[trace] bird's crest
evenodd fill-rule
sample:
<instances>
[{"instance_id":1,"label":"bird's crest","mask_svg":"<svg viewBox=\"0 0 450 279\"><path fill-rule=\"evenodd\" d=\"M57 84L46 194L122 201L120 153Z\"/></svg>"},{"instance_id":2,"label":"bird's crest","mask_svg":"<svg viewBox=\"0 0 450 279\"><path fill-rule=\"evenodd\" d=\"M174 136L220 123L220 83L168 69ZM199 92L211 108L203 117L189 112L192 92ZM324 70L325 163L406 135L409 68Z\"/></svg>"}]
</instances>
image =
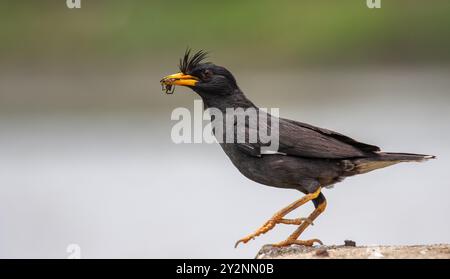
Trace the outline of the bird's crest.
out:
<instances>
[{"instance_id":1,"label":"bird's crest","mask_svg":"<svg viewBox=\"0 0 450 279\"><path fill-rule=\"evenodd\" d=\"M187 73L194 68L204 60L206 59L208 54L207 52L203 50L199 50L199 51L192 55L191 54L191 49L187 48L183 57L184 58L180 58L179 67L180 71L185 74Z\"/></svg>"}]
</instances>

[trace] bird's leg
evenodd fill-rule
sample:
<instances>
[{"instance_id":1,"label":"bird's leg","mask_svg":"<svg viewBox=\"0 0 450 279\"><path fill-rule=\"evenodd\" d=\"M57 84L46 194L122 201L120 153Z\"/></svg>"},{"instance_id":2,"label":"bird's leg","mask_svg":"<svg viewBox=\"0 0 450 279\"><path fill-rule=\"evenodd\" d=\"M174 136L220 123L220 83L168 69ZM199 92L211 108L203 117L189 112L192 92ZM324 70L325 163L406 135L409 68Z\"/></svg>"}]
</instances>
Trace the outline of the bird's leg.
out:
<instances>
[{"instance_id":1,"label":"bird's leg","mask_svg":"<svg viewBox=\"0 0 450 279\"><path fill-rule=\"evenodd\" d=\"M310 224L307 222L303 222L287 239L281 242L272 245L275 246L280 247L284 246L288 246L292 244L297 244L307 246L312 246L315 242L320 244L323 245L323 244L319 239L303 240L298 240L298 238L303 232ZM308 219L312 221L313 221L325 210L326 206L326 200L324 199L315 209L309 216Z\"/></svg>"},{"instance_id":2,"label":"bird's leg","mask_svg":"<svg viewBox=\"0 0 450 279\"><path fill-rule=\"evenodd\" d=\"M320 186L315 192L306 195L300 199L292 203L286 207L274 214L266 223L253 233L243 238L236 242L235 247L240 243L246 243L252 239L258 236L267 232L275 227L275 225L280 223L287 224L294 224L302 226L305 223L312 224L312 219L308 218L306 219L302 218L294 219L283 219L283 217L302 205L318 197L321 191Z\"/></svg>"}]
</instances>

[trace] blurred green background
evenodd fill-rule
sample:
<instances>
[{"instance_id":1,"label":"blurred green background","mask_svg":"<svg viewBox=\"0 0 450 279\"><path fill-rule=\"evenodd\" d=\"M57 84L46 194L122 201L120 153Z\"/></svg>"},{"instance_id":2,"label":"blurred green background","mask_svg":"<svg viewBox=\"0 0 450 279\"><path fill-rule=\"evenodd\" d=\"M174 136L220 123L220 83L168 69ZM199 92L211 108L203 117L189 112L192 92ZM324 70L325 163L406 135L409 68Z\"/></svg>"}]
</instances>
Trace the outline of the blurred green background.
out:
<instances>
[{"instance_id":1,"label":"blurred green background","mask_svg":"<svg viewBox=\"0 0 450 279\"><path fill-rule=\"evenodd\" d=\"M70 10L65 5L66 0L44 0L40 1L24 0L2 0L0 6L0 58L5 59L69 59L77 60L102 59L129 60L173 58L173 51L180 54L186 46L211 50L230 61L234 60L243 64L273 65L294 65L347 63L440 62L450 60L450 37L448 29L450 25L450 1L442 0L427 1L413 0L382 1L382 9L368 9L364 0L316 1L178 1L160 1L82 0L82 8Z\"/></svg>"}]
</instances>

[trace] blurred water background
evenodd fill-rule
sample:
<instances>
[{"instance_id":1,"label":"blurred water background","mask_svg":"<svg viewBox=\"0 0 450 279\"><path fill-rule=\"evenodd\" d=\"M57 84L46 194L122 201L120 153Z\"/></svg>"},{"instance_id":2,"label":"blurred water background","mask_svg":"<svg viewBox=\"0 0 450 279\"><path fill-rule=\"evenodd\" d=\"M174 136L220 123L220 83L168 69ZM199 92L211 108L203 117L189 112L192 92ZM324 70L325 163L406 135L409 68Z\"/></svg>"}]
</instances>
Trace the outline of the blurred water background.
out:
<instances>
[{"instance_id":1,"label":"blurred water background","mask_svg":"<svg viewBox=\"0 0 450 279\"><path fill-rule=\"evenodd\" d=\"M327 210L302 237L319 237L327 244L340 244L346 239L355 240L358 245L381 244L422 244L450 242L449 202L450 108L450 1L382 1L382 9L368 9L363 1L229 1L225 2L199 1L188 4L184 1L82 1L82 9L69 10L63 1L19 1L1 0L0 5L0 232L0 258L66 258L66 246L72 243L80 245L82 257L184 258L247 258L255 256L261 245L284 239L295 227L283 226L235 250L233 242L257 228L276 211L299 197L298 192L261 186L243 177L231 164L218 145L200 144L173 144L170 137L172 110L178 107L192 108L197 95L180 87L172 97L162 94L158 79L177 70L177 62L187 46L211 50L211 60L233 72L244 92L260 107L278 107L282 116L342 132L359 140L378 145L387 151L411 152L437 155L439 159L423 164L403 164L349 179L324 192L329 201ZM306 216L312 208L309 204L291 216Z\"/></svg>"}]
</instances>

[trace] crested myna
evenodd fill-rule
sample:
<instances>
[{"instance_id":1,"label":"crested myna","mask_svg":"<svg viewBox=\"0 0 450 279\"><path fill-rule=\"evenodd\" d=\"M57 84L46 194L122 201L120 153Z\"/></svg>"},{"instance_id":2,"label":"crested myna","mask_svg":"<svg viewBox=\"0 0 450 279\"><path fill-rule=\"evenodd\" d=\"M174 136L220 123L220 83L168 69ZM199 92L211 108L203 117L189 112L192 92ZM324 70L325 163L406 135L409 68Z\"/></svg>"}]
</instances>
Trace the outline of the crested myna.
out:
<instances>
[{"instance_id":1,"label":"crested myna","mask_svg":"<svg viewBox=\"0 0 450 279\"><path fill-rule=\"evenodd\" d=\"M297 229L285 240L273 245L280 246L295 244L311 246L316 242L321 243L319 239L303 240L297 240L303 231L325 210L326 200L321 189L341 181L346 177L364 173L377 169L403 162L428 160L436 157L429 155L381 152L379 147L363 143L339 133L288 119L278 118L278 151L270 154L262 152L264 143L258 142L238 142L235 134L233 142L220 143L224 151L242 174L255 182L274 187L296 189L306 195L277 212L262 226L253 233L239 240L236 244L244 243L272 229L278 224L289 224L298 225ZM260 111L244 94L238 86L235 78L226 68L204 61L206 53L202 51L192 54L188 49L179 64L180 72L163 78L161 83L166 91L171 91L176 85L187 86L194 91L202 98L205 108L214 108L224 112L229 108L254 109ZM307 218L289 219L283 218L289 213L309 201L313 202L315 209ZM260 129L247 124L245 130Z\"/></svg>"}]
</instances>

